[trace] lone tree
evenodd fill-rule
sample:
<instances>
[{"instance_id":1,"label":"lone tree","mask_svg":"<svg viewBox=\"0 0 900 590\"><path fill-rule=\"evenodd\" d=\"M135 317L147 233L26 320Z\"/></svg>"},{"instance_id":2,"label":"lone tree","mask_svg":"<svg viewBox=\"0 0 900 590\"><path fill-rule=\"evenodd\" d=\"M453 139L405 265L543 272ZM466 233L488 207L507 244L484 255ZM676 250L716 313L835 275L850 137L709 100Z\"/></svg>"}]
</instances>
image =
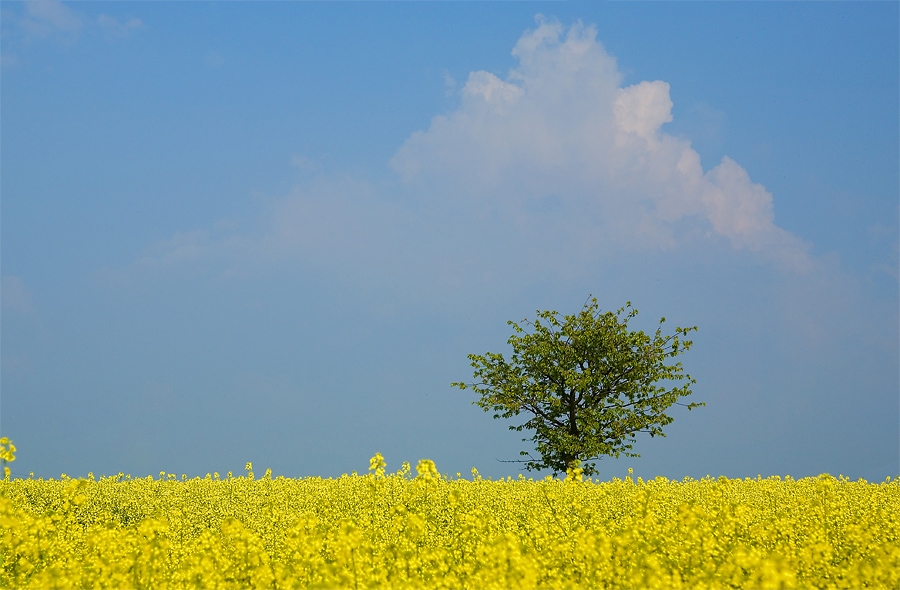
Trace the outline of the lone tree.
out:
<instances>
[{"instance_id":1,"label":"lone tree","mask_svg":"<svg viewBox=\"0 0 900 590\"><path fill-rule=\"evenodd\" d=\"M665 361L688 350L693 342L682 339L697 328L676 328L673 335L662 335L663 316L653 338L640 331L629 331L626 324L639 313L629 302L616 312L600 313L596 298L591 298L578 315L568 316L561 323L558 312L539 311L533 323L526 319L522 322L533 329L529 332L510 320L515 332L508 340L514 351L509 362L500 354L469 355L477 383L452 383L463 390L470 387L482 397L474 402L486 411L495 411L494 418L509 418L525 412L532 416L526 423L509 428L516 431L533 430L532 442L543 457L536 461L526 450L519 453L532 459L523 462L528 470L548 468L558 473L580 466L586 475L597 473L593 461L605 455L639 457L631 451L635 433L665 436L661 428L674 420L664 412L675 403L692 409L706 404L700 403L681 404L678 399L691 394L690 386L697 382L684 372L680 362L668 366ZM656 383L668 382L669 388Z\"/></svg>"}]
</instances>

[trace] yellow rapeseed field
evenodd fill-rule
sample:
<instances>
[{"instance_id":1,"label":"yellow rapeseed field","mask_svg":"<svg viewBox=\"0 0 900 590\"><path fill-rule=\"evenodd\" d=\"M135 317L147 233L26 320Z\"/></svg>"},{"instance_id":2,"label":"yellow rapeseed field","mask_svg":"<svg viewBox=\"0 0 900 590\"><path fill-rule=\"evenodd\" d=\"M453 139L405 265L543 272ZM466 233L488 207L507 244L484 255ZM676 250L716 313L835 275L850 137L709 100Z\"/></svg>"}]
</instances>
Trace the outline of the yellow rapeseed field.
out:
<instances>
[{"instance_id":1,"label":"yellow rapeseed field","mask_svg":"<svg viewBox=\"0 0 900 590\"><path fill-rule=\"evenodd\" d=\"M0 584L4 588L738 588L897 588L900 583L900 485L895 478L876 484L827 476L805 479L703 479L594 482L572 472L566 479L485 481L473 469L472 480L439 474L432 462L421 460L414 475L408 464L396 474L386 474L382 457L375 455L369 473L332 479L255 477L250 463L241 477L212 475L193 479L162 473L156 478L123 476L81 479L8 479L1 484L2 546Z\"/></svg>"}]
</instances>

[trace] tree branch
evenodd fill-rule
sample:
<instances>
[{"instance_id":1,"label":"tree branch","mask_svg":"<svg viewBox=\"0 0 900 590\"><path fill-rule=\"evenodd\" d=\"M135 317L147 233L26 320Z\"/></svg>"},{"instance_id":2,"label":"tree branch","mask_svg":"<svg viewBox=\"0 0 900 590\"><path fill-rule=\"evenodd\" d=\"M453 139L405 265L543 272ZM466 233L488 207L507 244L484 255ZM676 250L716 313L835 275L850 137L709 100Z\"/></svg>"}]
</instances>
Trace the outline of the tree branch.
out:
<instances>
[{"instance_id":1,"label":"tree branch","mask_svg":"<svg viewBox=\"0 0 900 590\"><path fill-rule=\"evenodd\" d=\"M550 422L556 426L560 428L565 428L565 425L557 420L547 415L536 407L531 405L527 403L522 404L525 408L525 409L542 418Z\"/></svg>"}]
</instances>

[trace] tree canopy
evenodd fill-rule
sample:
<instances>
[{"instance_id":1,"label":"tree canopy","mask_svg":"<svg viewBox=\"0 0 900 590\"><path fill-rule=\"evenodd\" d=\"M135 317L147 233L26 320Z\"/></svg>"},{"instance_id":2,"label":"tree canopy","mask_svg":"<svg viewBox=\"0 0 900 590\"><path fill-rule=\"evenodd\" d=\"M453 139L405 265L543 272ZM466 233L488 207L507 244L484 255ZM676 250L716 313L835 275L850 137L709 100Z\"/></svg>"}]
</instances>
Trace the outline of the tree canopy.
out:
<instances>
[{"instance_id":1,"label":"tree canopy","mask_svg":"<svg viewBox=\"0 0 900 590\"><path fill-rule=\"evenodd\" d=\"M697 382L683 371L681 363L665 364L669 360L690 349L693 342L684 338L698 327L676 328L674 334L662 335L663 316L654 335L628 330L628 322L639 313L629 302L615 312L601 312L596 298L590 298L579 314L560 318L557 311L538 311L535 321L523 320L525 328L509 320L514 332L507 342L513 347L509 362L501 354L469 355L477 383L452 383L463 390L471 388L481 396L472 403L494 413L494 418L511 418L523 412L532 416L526 421L509 429L535 431L531 439L541 458L536 460L528 451L521 451L527 469L552 469L556 474L580 466L587 475L597 473L593 461L606 456L640 456L632 451L636 433L664 436L662 428L674 420L665 412L674 404L692 409L706 404L678 402L680 398L690 395L690 387Z\"/></svg>"}]
</instances>

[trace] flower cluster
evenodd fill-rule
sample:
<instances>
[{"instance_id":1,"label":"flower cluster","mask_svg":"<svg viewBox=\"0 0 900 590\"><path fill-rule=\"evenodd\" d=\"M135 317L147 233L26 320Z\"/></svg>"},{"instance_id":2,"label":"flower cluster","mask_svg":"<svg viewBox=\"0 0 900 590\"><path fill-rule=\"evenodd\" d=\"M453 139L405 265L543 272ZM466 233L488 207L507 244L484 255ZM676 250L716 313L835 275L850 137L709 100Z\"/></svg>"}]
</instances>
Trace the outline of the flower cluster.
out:
<instances>
[{"instance_id":1,"label":"flower cluster","mask_svg":"<svg viewBox=\"0 0 900 590\"><path fill-rule=\"evenodd\" d=\"M9 480L10 470L7 466L7 463L15 460L16 447L12 443L7 437L2 437L0 440L0 464L3 468L3 474L4 480Z\"/></svg>"},{"instance_id":2,"label":"flower cluster","mask_svg":"<svg viewBox=\"0 0 900 590\"><path fill-rule=\"evenodd\" d=\"M900 483L895 479L876 484L827 476L796 480L790 478L650 480L597 482L572 472L567 479L465 479L442 476L431 461L420 461L413 478L409 464L396 473L386 473L384 459L378 454L369 465L372 473L331 479L253 477L250 463L245 476L195 478L114 476L97 479L17 479L0 483L0 518L3 522L0 588L313 588L825 588L896 588L900 582Z\"/></svg>"}]
</instances>

